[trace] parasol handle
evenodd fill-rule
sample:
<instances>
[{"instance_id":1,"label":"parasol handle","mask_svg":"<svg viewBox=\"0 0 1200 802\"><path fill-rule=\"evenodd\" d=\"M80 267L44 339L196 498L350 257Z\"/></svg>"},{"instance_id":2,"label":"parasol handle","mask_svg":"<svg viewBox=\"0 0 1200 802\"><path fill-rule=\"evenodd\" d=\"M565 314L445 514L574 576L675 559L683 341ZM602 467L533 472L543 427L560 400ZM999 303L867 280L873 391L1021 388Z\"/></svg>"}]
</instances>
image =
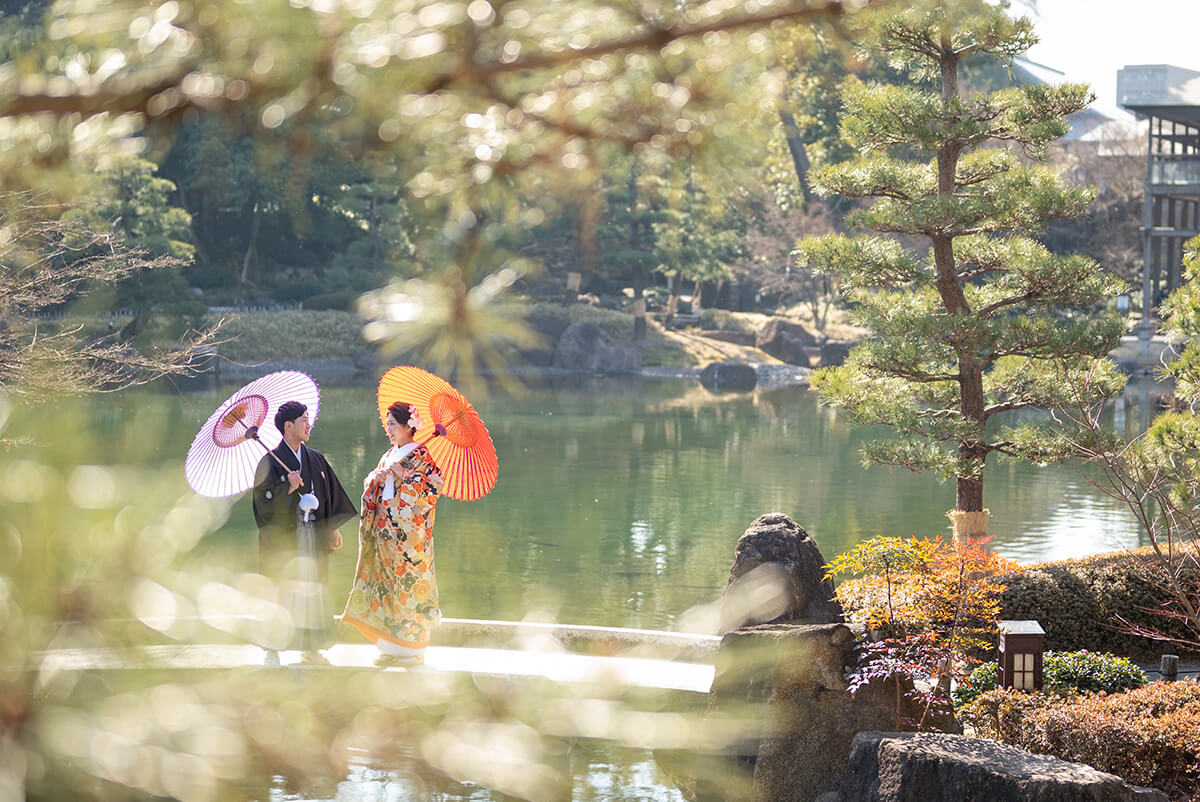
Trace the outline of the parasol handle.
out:
<instances>
[{"instance_id":1,"label":"parasol handle","mask_svg":"<svg viewBox=\"0 0 1200 802\"><path fill-rule=\"evenodd\" d=\"M258 426L249 426L244 436L247 439L253 440L259 444L287 473L293 470L288 466L269 448L261 440L258 436Z\"/></svg>"}]
</instances>

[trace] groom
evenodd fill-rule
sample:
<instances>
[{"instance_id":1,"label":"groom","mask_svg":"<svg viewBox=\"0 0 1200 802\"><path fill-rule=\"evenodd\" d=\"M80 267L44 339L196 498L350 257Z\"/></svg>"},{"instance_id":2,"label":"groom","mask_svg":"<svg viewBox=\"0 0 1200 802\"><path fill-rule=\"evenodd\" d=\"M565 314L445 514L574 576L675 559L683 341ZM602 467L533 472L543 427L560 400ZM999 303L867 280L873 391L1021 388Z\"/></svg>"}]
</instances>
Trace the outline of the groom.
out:
<instances>
[{"instance_id":1,"label":"groom","mask_svg":"<svg viewBox=\"0 0 1200 802\"><path fill-rule=\"evenodd\" d=\"M259 532L259 570L279 582L281 588L301 597L314 597L303 603L305 610L291 609L302 649L301 663L311 665L328 665L328 660L317 650L330 644L329 625L332 620L322 602L327 575L329 551L342 547L342 537L337 528L356 515L357 511L324 455L306 445L311 432L306 406L296 401L289 401L279 406L274 422L282 437L280 444L259 462L253 492L253 512ZM310 508L315 497L314 527L318 545L313 556L298 553L298 531L301 504ZM278 665L278 653L268 650L267 665ZM330 620L307 621L304 612L314 610L317 618Z\"/></svg>"}]
</instances>

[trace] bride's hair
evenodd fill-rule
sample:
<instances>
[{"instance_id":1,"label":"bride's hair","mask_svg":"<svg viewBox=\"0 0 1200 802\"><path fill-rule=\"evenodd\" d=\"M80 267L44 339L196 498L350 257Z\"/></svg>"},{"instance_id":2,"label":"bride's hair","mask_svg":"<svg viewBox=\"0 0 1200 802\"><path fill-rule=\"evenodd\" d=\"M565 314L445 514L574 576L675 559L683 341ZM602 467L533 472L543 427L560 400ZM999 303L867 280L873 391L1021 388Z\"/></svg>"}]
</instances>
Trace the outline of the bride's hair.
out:
<instances>
[{"instance_id":1,"label":"bride's hair","mask_svg":"<svg viewBox=\"0 0 1200 802\"><path fill-rule=\"evenodd\" d=\"M412 413L412 409L410 405L401 401L396 401L388 407L388 414L398 423L409 427L415 436L416 429L408 424Z\"/></svg>"}]
</instances>

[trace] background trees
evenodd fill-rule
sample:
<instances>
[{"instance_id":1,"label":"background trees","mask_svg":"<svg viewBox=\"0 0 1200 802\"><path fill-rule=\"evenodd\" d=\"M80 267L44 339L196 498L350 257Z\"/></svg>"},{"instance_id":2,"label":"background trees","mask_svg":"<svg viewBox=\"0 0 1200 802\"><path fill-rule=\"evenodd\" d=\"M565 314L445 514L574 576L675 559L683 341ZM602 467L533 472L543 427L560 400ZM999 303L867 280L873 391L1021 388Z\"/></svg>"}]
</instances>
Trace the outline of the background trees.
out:
<instances>
[{"instance_id":1,"label":"background trees","mask_svg":"<svg viewBox=\"0 0 1200 802\"><path fill-rule=\"evenodd\" d=\"M1060 407L1072 399L1063 394L1062 372L1093 375L1088 391L1096 399L1115 392L1122 383L1115 369L1100 359L1123 333L1124 321L1093 313L1093 307L1121 287L1088 258L1053 255L1033 238L1052 220L1081 214L1092 195L1086 188L1066 188L1055 171L1021 162L1017 153L1044 159L1047 147L1068 131L1062 117L1085 106L1090 99L1085 86L1031 86L967 95L960 89L960 63L969 56L987 55L1007 61L1035 41L1028 20L1010 20L1000 9L980 2L944 2L931 9L907 9L878 16L875 46L919 81L909 86L855 85L848 91L843 133L863 156L819 171L813 181L824 193L875 200L852 218L856 224L883 235L807 237L796 245L797 264L818 266L837 274L858 305L859 319L875 336L852 351L846 366L819 371L812 382L827 402L846 408L858 423L891 425L901 437L871 442L864 453L871 462L931 471L956 481L956 511L982 514L984 466L990 453L1038 461L1045 439L1034 427L989 428L993 417L1027 407ZM929 243L925 258L914 253L916 237ZM966 530L985 531L985 514Z\"/></svg>"},{"instance_id":2,"label":"background trees","mask_svg":"<svg viewBox=\"0 0 1200 802\"><path fill-rule=\"evenodd\" d=\"M381 230L371 219L371 203L339 196L350 187L387 182L399 191L385 203L419 224L432 249L449 255L435 274L401 275L398 279L474 287L510 265L501 254L560 209L583 208L617 161L691 158L698 170L744 148L741 123L771 115L780 90L767 25L804 23L848 13L841 4L776 0L755 7L678 4L639 6L593 2L446 0L407 10L378 5L352 13L281 2L248 6L222 0L202 8L169 4L152 13L129 0L71 0L56 10L34 57L13 61L12 82L0 88L0 116L26 121L3 155L16 164L36 153L43 183L51 167L66 176L85 149L126 148L158 162L179 190L178 205L194 215L195 242L206 285L272 290L309 270L320 281L335 256L362 251L360 240ZM388 170L359 177L341 158L352 155L361 170L373 153ZM365 266L358 255L339 264L351 276ZM16 168L7 180L34 180ZM498 249L486 259L470 248Z\"/></svg>"},{"instance_id":3,"label":"background trees","mask_svg":"<svg viewBox=\"0 0 1200 802\"><path fill-rule=\"evenodd\" d=\"M39 401L48 396L122 389L167 375L184 375L192 370L196 349L211 342L216 331L188 332L184 349L137 349L116 333L102 329L89 331L78 325L58 326L37 319L38 313L75 301L87 289L101 292L134 276L174 272L179 262L163 255L153 257L135 250L107 229L90 229L83 220L55 220L50 212L33 204L28 196L0 196L0 229L5 233L0 244L0 394Z\"/></svg>"}]
</instances>

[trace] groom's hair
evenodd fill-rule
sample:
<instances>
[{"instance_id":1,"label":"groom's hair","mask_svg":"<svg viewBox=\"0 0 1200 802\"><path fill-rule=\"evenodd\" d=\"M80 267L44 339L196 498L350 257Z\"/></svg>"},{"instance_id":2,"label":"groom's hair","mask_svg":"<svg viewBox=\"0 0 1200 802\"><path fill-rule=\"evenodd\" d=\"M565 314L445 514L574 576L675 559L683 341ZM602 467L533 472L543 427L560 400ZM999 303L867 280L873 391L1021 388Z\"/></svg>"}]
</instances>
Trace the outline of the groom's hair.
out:
<instances>
[{"instance_id":1,"label":"groom's hair","mask_svg":"<svg viewBox=\"0 0 1200 802\"><path fill-rule=\"evenodd\" d=\"M275 415L274 422L278 430L282 433L287 422L296 420L307 412L307 407L303 404L297 401L287 401L279 407Z\"/></svg>"}]
</instances>

